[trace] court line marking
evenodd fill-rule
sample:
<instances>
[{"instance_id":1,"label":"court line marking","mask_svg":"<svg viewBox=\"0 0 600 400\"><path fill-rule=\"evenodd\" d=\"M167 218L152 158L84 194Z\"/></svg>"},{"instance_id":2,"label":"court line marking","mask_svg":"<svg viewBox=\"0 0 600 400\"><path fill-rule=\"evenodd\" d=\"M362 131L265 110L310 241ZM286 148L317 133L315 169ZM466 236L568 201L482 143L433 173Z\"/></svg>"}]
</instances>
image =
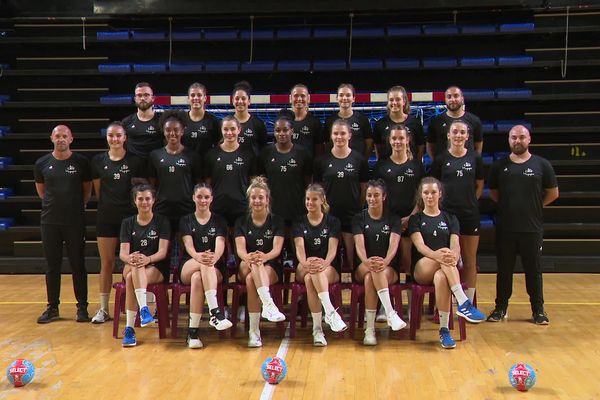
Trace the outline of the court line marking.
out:
<instances>
[{"instance_id":1,"label":"court line marking","mask_svg":"<svg viewBox=\"0 0 600 400\"><path fill-rule=\"evenodd\" d=\"M289 321L286 326L284 337L281 342L277 352L276 357L280 358L284 361L289 347ZM277 385L273 385L266 382L265 383L259 400L270 400L272 397L274 392Z\"/></svg>"}]
</instances>

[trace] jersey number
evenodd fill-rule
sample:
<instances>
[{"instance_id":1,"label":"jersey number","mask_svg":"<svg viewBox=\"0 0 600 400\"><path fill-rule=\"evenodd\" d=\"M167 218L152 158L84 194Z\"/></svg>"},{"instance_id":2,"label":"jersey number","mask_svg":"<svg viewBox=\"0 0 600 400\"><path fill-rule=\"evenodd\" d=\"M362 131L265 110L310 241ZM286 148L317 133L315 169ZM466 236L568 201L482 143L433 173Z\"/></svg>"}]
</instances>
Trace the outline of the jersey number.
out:
<instances>
[{"instance_id":1,"label":"jersey number","mask_svg":"<svg viewBox=\"0 0 600 400\"><path fill-rule=\"evenodd\" d=\"M344 178L344 171L338 171L337 173L337 177L340 178Z\"/></svg>"},{"instance_id":2,"label":"jersey number","mask_svg":"<svg viewBox=\"0 0 600 400\"><path fill-rule=\"evenodd\" d=\"M397 181L398 183L402 183L404 180L404 175L399 176L397 177Z\"/></svg>"},{"instance_id":3,"label":"jersey number","mask_svg":"<svg viewBox=\"0 0 600 400\"><path fill-rule=\"evenodd\" d=\"M208 237L204 236L202 237L201 238L201 242L204 243L208 243L209 239L208 241Z\"/></svg>"},{"instance_id":4,"label":"jersey number","mask_svg":"<svg viewBox=\"0 0 600 400\"><path fill-rule=\"evenodd\" d=\"M281 169L280 172L287 172L287 166L280 166Z\"/></svg>"},{"instance_id":5,"label":"jersey number","mask_svg":"<svg viewBox=\"0 0 600 400\"><path fill-rule=\"evenodd\" d=\"M231 164L227 164L226 166L226 170L228 171L232 171L233 169L233 165Z\"/></svg>"},{"instance_id":6,"label":"jersey number","mask_svg":"<svg viewBox=\"0 0 600 400\"><path fill-rule=\"evenodd\" d=\"M264 242L264 240L262 239L256 239L256 246L263 246Z\"/></svg>"},{"instance_id":7,"label":"jersey number","mask_svg":"<svg viewBox=\"0 0 600 400\"><path fill-rule=\"evenodd\" d=\"M148 244L148 240L146 239L142 239L140 240L140 244L142 247L146 247Z\"/></svg>"},{"instance_id":8,"label":"jersey number","mask_svg":"<svg viewBox=\"0 0 600 400\"><path fill-rule=\"evenodd\" d=\"M463 170L458 170L456 171L457 173L457 177L463 177Z\"/></svg>"},{"instance_id":9,"label":"jersey number","mask_svg":"<svg viewBox=\"0 0 600 400\"><path fill-rule=\"evenodd\" d=\"M175 168L174 166L170 166L169 165L168 170L170 173L174 173L175 172Z\"/></svg>"},{"instance_id":10,"label":"jersey number","mask_svg":"<svg viewBox=\"0 0 600 400\"><path fill-rule=\"evenodd\" d=\"M320 246L321 244L321 239L319 238L314 238L313 242L315 246Z\"/></svg>"},{"instance_id":11,"label":"jersey number","mask_svg":"<svg viewBox=\"0 0 600 400\"><path fill-rule=\"evenodd\" d=\"M121 174L119 173L114 173L113 175L113 179L115 180L119 180L121 176Z\"/></svg>"}]
</instances>

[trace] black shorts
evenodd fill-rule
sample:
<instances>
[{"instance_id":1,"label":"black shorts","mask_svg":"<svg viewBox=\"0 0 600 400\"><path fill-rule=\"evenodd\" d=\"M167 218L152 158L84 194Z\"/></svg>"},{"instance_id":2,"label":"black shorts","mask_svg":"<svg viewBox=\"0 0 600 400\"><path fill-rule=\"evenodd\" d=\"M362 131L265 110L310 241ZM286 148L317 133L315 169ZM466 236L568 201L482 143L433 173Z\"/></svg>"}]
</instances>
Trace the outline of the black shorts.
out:
<instances>
[{"instance_id":1,"label":"black shorts","mask_svg":"<svg viewBox=\"0 0 600 400\"><path fill-rule=\"evenodd\" d=\"M118 238L120 234L120 229L121 223L111 223L107 222L97 221L96 228L96 236L101 237Z\"/></svg>"},{"instance_id":2,"label":"black shorts","mask_svg":"<svg viewBox=\"0 0 600 400\"><path fill-rule=\"evenodd\" d=\"M458 220L460 228L460 235L479 236L480 221L480 217L477 213L476 215L472 215L456 216Z\"/></svg>"}]
</instances>

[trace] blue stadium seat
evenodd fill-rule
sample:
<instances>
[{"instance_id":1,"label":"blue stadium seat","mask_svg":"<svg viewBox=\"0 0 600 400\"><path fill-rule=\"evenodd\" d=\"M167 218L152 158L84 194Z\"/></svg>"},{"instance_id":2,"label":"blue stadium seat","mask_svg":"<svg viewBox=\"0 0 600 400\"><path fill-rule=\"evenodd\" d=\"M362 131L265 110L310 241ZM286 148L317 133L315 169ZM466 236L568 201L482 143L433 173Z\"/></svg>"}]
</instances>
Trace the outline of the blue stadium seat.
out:
<instances>
[{"instance_id":1,"label":"blue stadium seat","mask_svg":"<svg viewBox=\"0 0 600 400\"><path fill-rule=\"evenodd\" d=\"M491 165L493 162L494 161L493 154L487 153L483 153L482 156L482 160L484 165Z\"/></svg>"},{"instance_id":2,"label":"blue stadium seat","mask_svg":"<svg viewBox=\"0 0 600 400\"><path fill-rule=\"evenodd\" d=\"M495 152L493 156L495 161L507 158L508 157L510 153L508 152Z\"/></svg>"},{"instance_id":3,"label":"blue stadium seat","mask_svg":"<svg viewBox=\"0 0 600 400\"><path fill-rule=\"evenodd\" d=\"M239 68L239 62L235 61L221 61L217 62L214 61L210 62L206 62L205 67L206 72L237 72Z\"/></svg>"},{"instance_id":4,"label":"blue stadium seat","mask_svg":"<svg viewBox=\"0 0 600 400\"><path fill-rule=\"evenodd\" d=\"M492 229L494 226L494 221L492 217L488 215L481 215L480 218L480 229ZM489 198L489 194L488 192L488 196Z\"/></svg>"},{"instance_id":5,"label":"blue stadium seat","mask_svg":"<svg viewBox=\"0 0 600 400\"><path fill-rule=\"evenodd\" d=\"M385 36L385 31L384 27L354 27L352 30L352 36L356 38L376 38Z\"/></svg>"},{"instance_id":6,"label":"blue stadium seat","mask_svg":"<svg viewBox=\"0 0 600 400\"><path fill-rule=\"evenodd\" d=\"M313 31L313 36L316 38L343 38L347 37L347 29L342 27L316 27Z\"/></svg>"},{"instance_id":7,"label":"blue stadium seat","mask_svg":"<svg viewBox=\"0 0 600 400\"><path fill-rule=\"evenodd\" d=\"M424 34L429 35L454 35L458 34L459 30L457 25L433 24L429 25L424 25L423 30Z\"/></svg>"},{"instance_id":8,"label":"blue stadium seat","mask_svg":"<svg viewBox=\"0 0 600 400\"><path fill-rule=\"evenodd\" d=\"M1 217L0 220L0 230L5 230L15 225L15 219L11 217Z\"/></svg>"},{"instance_id":9,"label":"blue stadium seat","mask_svg":"<svg viewBox=\"0 0 600 400\"><path fill-rule=\"evenodd\" d=\"M467 89L463 90L464 99L471 100L491 100L495 98L495 94L494 90L490 89Z\"/></svg>"},{"instance_id":10,"label":"blue stadium seat","mask_svg":"<svg viewBox=\"0 0 600 400\"><path fill-rule=\"evenodd\" d=\"M496 129L498 132L502 132L504 133L508 132L511 128L517 125L522 125L524 126L529 130L533 129L531 123L525 120L497 120L495 123Z\"/></svg>"},{"instance_id":11,"label":"blue stadium seat","mask_svg":"<svg viewBox=\"0 0 600 400\"><path fill-rule=\"evenodd\" d=\"M127 29L126 31L98 31L96 34L98 40L103 41L118 41L129 40L130 38L130 33Z\"/></svg>"},{"instance_id":12,"label":"blue stadium seat","mask_svg":"<svg viewBox=\"0 0 600 400\"><path fill-rule=\"evenodd\" d=\"M397 25L393 26L387 26L387 32L388 36L393 37L414 36L418 36L422 34L422 29L420 25Z\"/></svg>"},{"instance_id":13,"label":"blue stadium seat","mask_svg":"<svg viewBox=\"0 0 600 400\"><path fill-rule=\"evenodd\" d=\"M355 59L351 61L350 67L351 69L370 70L379 70L383 69L383 60L379 59Z\"/></svg>"},{"instance_id":14,"label":"blue stadium seat","mask_svg":"<svg viewBox=\"0 0 600 400\"><path fill-rule=\"evenodd\" d=\"M237 39L238 35L238 31L234 29L205 29L204 32L204 39L209 40L233 40Z\"/></svg>"},{"instance_id":15,"label":"blue stadium seat","mask_svg":"<svg viewBox=\"0 0 600 400\"><path fill-rule=\"evenodd\" d=\"M337 71L346 69L346 60L314 60L313 63L313 69L316 71Z\"/></svg>"},{"instance_id":16,"label":"blue stadium seat","mask_svg":"<svg viewBox=\"0 0 600 400\"><path fill-rule=\"evenodd\" d=\"M14 192L13 188L9 187L0 187L0 200L6 199L14 195Z\"/></svg>"},{"instance_id":17,"label":"blue stadium seat","mask_svg":"<svg viewBox=\"0 0 600 400\"><path fill-rule=\"evenodd\" d=\"M535 27L535 23L509 23L505 24L500 24L499 28L500 32L507 33L511 33L530 32L534 31Z\"/></svg>"},{"instance_id":18,"label":"blue stadium seat","mask_svg":"<svg viewBox=\"0 0 600 400\"><path fill-rule=\"evenodd\" d=\"M385 65L387 69L416 69L420 67L420 62L418 59L404 58L395 58L391 59L385 59Z\"/></svg>"},{"instance_id":19,"label":"blue stadium seat","mask_svg":"<svg viewBox=\"0 0 600 400\"><path fill-rule=\"evenodd\" d=\"M310 38L311 34L311 28L284 28L277 31L277 37L280 39L303 39Z\"/></svg>"},{"instance_id":20,"label":"blue stadium seat","mask_svg":"<svg viewBox=\"0 0 600 400\"><path fill-rule=\"evenodd\" d=\"M501 89L496 89L496 97L499 99L526 99L532 97L532 92L530 89L518 88L503 88Z\"/></svg>"},{"instance_id":21,"label":"blue stadium seat","mask_svg":"<svg viewBox=\"0 0 600 400\"><path fill-rule=\"evenodd\" d=\"M256 29L258 30L254 30L252 35L253 39L262 40L269 40L274 38L274 31L270 29ZM240 38L245 40L249 40L251 36L251 31L249 30L242 30L240 33Z\"/></svg>"},{"instance_id":22,"label":"blue stadium seat","mask_svg":"<svg viewBox=\"0 0 600 400\"><path fill-rule=\"evenodd\" d=\"M9 126L8 126L2 125L4 126L0 126L0 136L3 136L11 132L12 128Z\"/></svg>"},{"instance_id":23,"label":"blue stadium seat","mask_svg":"<svg viewBox=\"0 0 600 400\"><path fill-rule=\"evenodd\" d=\"M147 73L164 72L168 69L167 68L166 64L162 63L137 63L133 64L133 70L134 72L143 73Z\"/></svg>"},{"instance_id":24,"label":"blue stadium seat","mask_svg":"<svg viewBox=\"0 0 600 400\"><path fill-rule=\"evenodd\" d=\"M270 72L275 70L275 61L254 61L251 63L246 62L241 64L241 70L251 72Z\"/></svg>"},{"instance_id":25,"label":"blue stadium seat","mask_svg":"<svg viewBox=\"0 0 600 400\"><path fill-rule=\"evenodd\" d=\"M106 137L107 133L107 128L101 128L100 131L100 133L102 137Z\"/></svg>"},{"instance_id":26,"label":"blue stadium seat","mask_svg":"<svg viewBox=\"0 0 600 400\"><path fill-rule=\"evenodd\" d=\"M463 57L459 60L461 66L466 67L490 67L494 66L496 61L494 57Z\"/></svg>"},{"instance_id":27,"label":"blue stadium seat","mask_svg":"<svg viewBox=\"0 0 600 400\"><path fill-rule=\"evenodd\" d=\"M311 62L308 60L286 60L282 61L279 61L276 68L280 71L288 71L293 72L297 71L304 72L309 71L311 67Z\"/></svg>"},{"instance_id":28,"label":"blue stadium seat","mask_svg":"<svg viewBox=\"0 0 600 400\"><path fill-rule=\"evenodd\" d=\"M491 133L495 131L495 125L493 121L481 121L482 123L482 132L485 133Z\"/></svg>"},{"instance_id":29,"label":"blue stadium seat","mask_svg":"<svg viewBox=\"0 0 600 400\"><path fill-rule=\"evenodd\" d=\"M201 40L202 38L202 32L198 30L199 31L193 31L189 30L191 31L176 31L172 32L172 36L171 34L173 40L181 41L192 40Z\"/></svg>"},{"instance_id":30,"label":"blue stadium seat","mask_svg":"<svg viewBox=\"0 0 600 400\"><path fill-rule=\"evenodd\" d=\"M465 25L462 25L460 28L461 33L466 34L482 34L495 33L497 29L497 26L493 24L469 24Z\"/></svg>"},{"instance_id":31,"label":"blue stadium seat","mask_svg":"<svg viewBox=\"0 0 600 400\"><path fill-rule=\"evenodd\" d=\"M108 73L124 73L131 72L131 64L125 64L119 63L117 64L99 64L98 67L99 72Z\"/></svg>"},{"instance_id":32,"label":"blue stadium seat","mask_svg":"<svg viewBox=\"0 0 600 400\"><path fill-rule=\"evenodd\" d=\"M132 96L130 95L106 95L100 97L100 104L109 105L128 105L132 103Z\"/></svg>"},{"instance_id":33,"label":"blue stadium seat","mask_svg":"<svg viewBox=\"0 0 600 400\"><path fill-rule=\"evenodd\" d=\"M169 67L170 71L175 72L202 72L204 69L204 65L203 63L195 62L191 62L187 63L172 63Z\"/></svg>"},{"instance_id":34,"label":"blue stadium seat","mask_svg":"<svg viewBox=\"0 0 600 400\"><path fill-rule=\"evenodd\" d=\"M135 31L135 30L131 32L131 38L134 40L145 41L149 41L164 40L166 37L166 32L157 31L151 32L153 31Z\"/></svg>"},{"instance_id":35,"label":"blue stadium seat","mask_svg":"<svg viewBox=\"0 0 600 400\"><path fill-rule=\"evenodd\" d=\"M4 104L5 102L10 100L10 96L8 95L0 95L0 105Z\"/></svg>"},{"instance_id":36,"label":"blue stadium seat","mask_svg":"<svg viewBox=\"0 0 600 400\"><path fill-rule=\"evenodd\" d=\"M12 157L4 156L0 156L0 169L5 168L5 167L13 164L13 159Z\"/></svg>"},{"instance_id":37,"label":"blue stadium seat","mask_svg":"<svg viewBox=\"0 0 600 400\"><path fill-rule=\"evenodd\" d=\"M502 56L497 58L499 66L527 66L533 63L533 56Z\"/></svg>"},{"instance_id":38,"label":"blue stadium seat","mask_svg":"<svg viewBox=\"0 0 600 400\"><path fill-rule=\"evenodd\" d=\"M425 58L422 60L424 68L433 69L455 68L457 65L457 59L448 57L432 57L430 58Z\"/></svg>"},{"instance_id":39,"label":"blue stadium seat","mask_svg":"<svg viewBox=\"0 0 600 400\"><path fill-rule=\"evenodd\" d=\"M0 70L3 70L10 69L10 65L5 63L0 63Z\"/></svg>"}]
</instances>

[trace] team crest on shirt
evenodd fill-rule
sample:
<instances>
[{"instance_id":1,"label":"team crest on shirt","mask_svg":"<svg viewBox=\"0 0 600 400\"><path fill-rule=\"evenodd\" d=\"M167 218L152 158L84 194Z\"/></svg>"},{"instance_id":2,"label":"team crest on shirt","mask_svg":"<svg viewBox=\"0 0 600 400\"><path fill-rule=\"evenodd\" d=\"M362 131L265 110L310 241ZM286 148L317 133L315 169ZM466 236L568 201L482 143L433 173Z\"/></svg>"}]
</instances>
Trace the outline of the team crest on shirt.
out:
<instances>
[{"instance_id":1,"label":"team crest on shirt","mask_svg":"<svg viewBox=\"0 0 600 400\"><path fill-rule=\"evenodd\" d=\"M77 173L77 170L73 165L69 165L65 170L68 174L73 174Z\"/></svg>"},{"instance_id":2,"label":"team crest on shirt","mask_svg":"<svg viewBox=\"0 0 600 400\"><path fill-rule=\"evenodd\" d=\"M119 171L120 173L127 174L131 171L130 170L127 164L123 164L120 168Z\"/></svg>"},{"instance_id":3,"label":"team crest on shirt","mask_svg":"<svg viewBox=\"0 0 600 400\"><path fill-rule=\"evenodd\" d=\"M405 172L404 174L409 177L414 177L414 171L410 168L408 168Z\"/></svg>"},{"instance_id":4,"label":"team crest on shirt","mask_svg":"<svg viewBox=\"0 0 600 400\"><path fill-rule=\"evenodd\" d=\"M328 234L328 228L323 228L320 234L321 237L326 238Z\"/></svg>"},{"instance_id":5,"label":"team crest on shirt","mask_svg":"<svg viewBox=\"0 0 600 400\"><path fill-rule=\"evenodd\" d=\"M150 134L154 134L155 133L155 129L153 125L151 125L146 129L146 133Z\"/></svg>"},{"instance_id":6,"label":"team crest on shirt","mask_svg":"<svg viewBox=\"0 0 600 400\"><path fill-rule=\"evenodd\" d=\"M243 158L238 156L234 161L234 164L241 166L244 165L244 161Z\"/></svg>"},{"instance_id":7,"label":"team crest on shirt","mask_svg":"<svg viewBox=\"0 0 600 400\"><path fill-rule=\"evenodd\" d=\"M268 240L269 240L273 238L273 233L271 229L267 229L264 233L264 238Z\"/></svg>"},{"instance_id":8,"label":"team crest on shirt","mask_svg":"<svg viewBox=\"0 0 600 400\"><path fill-rule=\"evenodd\" d=\"M208 230L207 235L210 236L215 236L216 234L216 228L214 227L212 227Z\"/></svg>"},{"instance_id":9,"label":"team crest on shirt","mask_svg":"<svg viewBox=\"0 0 600 400\"><path fill-rule=\"evenodd\" d=\"M352 128L352 130L359 130L360 127L358 123L354 122L353 122L351 126Z\"/></svg>"},{"instance_id":10,"label":"team crest on shirt","mask_svg":"<svg viewBox=\"0 0 600 400\"><path fill-rule=\"evenodd\" d=\"M158 238L158 232L153 229L152 229L148 232L147 237L148 239L152 239L153 240Z\"/></svg>"},{"instance_id":11,"label":"team crest on shirt","mask_svg":"<svg viewBox=\"0 0 600 400\"><path fill-rule=\"evenodd\" d=\"M288 161L287 165L290 167L294 168L298 166L298 165L295 159L293 158L292 158Z\"/></svg>"},{"instance_id":12,"label":"team crest on shirt","mask_svg":"<svg viewBox=\"0 0 600 400\"><path fill-rule=\"evenodd\" d=\"M253 130L251 128L247 128L244 132L245 137L246 136L253 137L254 135Z\"/></svg>"},{"instance_id":13,"label":"team crest on shirt","mask_svg":"<svg viewBox=\"0 0 600 400\"><path fill-rule=\"evenodd\" d=\"M388 224L384 224L381 230L382 233L386 235L388 235L390 232L390 226Z\"/></svg>"},{"instance_id":14,"label":"team crest on shirt","mask_svg":"<svg viewBox=\"0 0 600 400\"><path fill-rule=\"evenodd\" d=\"M185 159L181 158L178 161L177 159L176 165L182 167L188 166L187 165Z\"/></svg>"},{"instance_id":15,"label":"team crest on shirt","mask_svg":"<svg viewBox=\"0 0 600 400\"><path fill-rule=\"evenodd\" d=\"M533 170L531 168L527 168L523 173L523 175L528 176L533 176L535 175Z\"/></svg>"},{"instance_id":16,"label":"team crest on shirt","mask_svg":"<svg viewBox=\"0 0 600 400\"><path fill-rule=\"evenodd\" d=\"M448 230L447 224L443 221L440 221L437 227L438 229L443 230Z\"/></svg>"},{"instance_id":17,"label":"team crest on shirt","mask_svg":"<svg viewBox=\"0 0 600 400\"><path fill-rule=\"evenodd\" d=\"M347 163L345 167L344 168L345 171L350 172L354 172L354 167L352 163Z\"/></svg>"},{"instance_id":18,"label":"team crest on shirt","mask_svg":"<svg viewBox=\"0 0 600 400\"><path fill-rule=\"evenodd\" d=\"M471 171L473 168L471 163L467 162L465 162L462 167L463 170L467 171Z\"/></svg>"},{"instance_id":19,"label":"team crest on shirt","mask_svg":"<svg viewBox=\"0 0 600 400\"><path fill-rule=\"evenodd\" d=\"M308 126L304 125L300 130L301 133L305 135L306 135L310 134L310 130Z\"/></svg>"}]
</instances>

